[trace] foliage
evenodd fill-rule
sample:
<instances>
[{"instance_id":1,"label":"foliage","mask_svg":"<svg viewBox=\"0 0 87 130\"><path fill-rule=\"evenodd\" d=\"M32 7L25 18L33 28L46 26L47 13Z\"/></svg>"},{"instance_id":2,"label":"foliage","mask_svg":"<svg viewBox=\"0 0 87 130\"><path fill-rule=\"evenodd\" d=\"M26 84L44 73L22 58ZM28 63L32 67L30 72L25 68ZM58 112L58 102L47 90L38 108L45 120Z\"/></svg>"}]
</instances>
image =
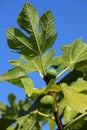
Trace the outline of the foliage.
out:
<instances>
[{"instance_id":1,"label":"foliage","mask_svg":"<svg viewBox=\"0 0 87 130\"><path fill-rule=\"evenodd\" d=\"M86 126L87 120L87 44L83 43L82 39L78 39L72 43L68 45L62 46L62 52L63 52L61 56L55 56L55 50L50 49L54 43L57 37L57 34L54 25L54 18L52 13L50 10L45 13L39 18L37 11L31 4L25 3L23 8L18 17L17 21L20 29L14 28L9 28L6 32L8 45L12 50L14 52L21 54L21 58L18 60L10 60L9 63L15 67L3 74L0 78L0 82L6 81L19 87L23 88L26 94L26 98L23 102L22 100L16 103L16 96L13 94L9 94L8 97L10 107L3 103L0 103L0 112L1 116L0 121L0 129L3 130L7 129L8 130L42 130L44 124L48 123L50 130L54 130L56 126L60 130L87 130L87 124ZM34 72L38 72L42 80L46 82L46 87L42 87L36 88L34 87L33 80L28 77L28 75ZM21 31L24 29L25 33ZM60 76L62 78L59 80Z\"/></svg>"}]
</instances>

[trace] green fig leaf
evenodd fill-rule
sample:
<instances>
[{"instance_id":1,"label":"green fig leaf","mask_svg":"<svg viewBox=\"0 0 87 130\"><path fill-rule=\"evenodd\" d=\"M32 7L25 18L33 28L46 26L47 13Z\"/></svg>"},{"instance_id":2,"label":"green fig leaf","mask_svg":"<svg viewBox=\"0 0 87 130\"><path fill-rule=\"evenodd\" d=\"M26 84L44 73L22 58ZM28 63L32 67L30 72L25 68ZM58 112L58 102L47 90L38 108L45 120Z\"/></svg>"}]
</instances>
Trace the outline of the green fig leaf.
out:
<instances>
[{"instance_id":1,"label":"green fig leaf","mask_svg":"<svg viewBox=\"0 0 87 130\"><path fill-rule=\"evenodd\" d=\"M30 4L26 2L23 8L18 17L17 21L19 26L28 33L28 36L24 36L26 35L19 30L20 29L15 28L11 28L7 29L7 32L6 32L8 44L11 49L13 49L13 51L24 55L30 57L28 58L32 58L38 55L42 55L42 53L43 53L52 46L56 39L57 35L57 34L54 27L54 19L51 11L46 12L40 19L39 21L39 19L37 12L37 10ZM40 33L38 30L39 22L40 21Z\"/></svg>"},{"instance_id":2,"label":"green fig leaf","mask_svg":"<svg viewBox=\"0 0 87 130\"><path fill-rule=\"evenodd\" d=\"M33 60L28 59L30 58L26 56L22 56L20 60L11 60L9 61L11 65L15 66L19 66L23 69L28 73L37 72L41 73L42 71L41 62L39 57L38 56L32 59ZM53 50L50 51L44 54L42 58L43 62L44 68L47 69L54 65L55 65L55 58L53 57L55 53L55 51Z\"/></svg>"},{"instance_id":3,"label":"green fig leaf","mask_svg":"<svg viewBox=\"0 0 87 130\"><path fill-rule=\"evenodd\" d=\"M44 88L38 89L39 88L34 88L34 87L33 83L31 79L21 78L21 83L22 81L23 86L28 97L30 97L34 99L35 98L42 94L43 94Z\"/></svg>"},{"instance_id":4,"label":"green fig leaf","mask_svg":"<svg viewBox=\"0 0 87 130\"><path fill-rule=\"evenodd\" d=\"M25 71L21 68L20 67L16 67L12 69L5 73L1 76L0 77L0 82L6 81L18 78L26 76L26 75Z\"/></svg>"},{"instance_id":5,"label":"green fig leaf","mask_svg":"<svg viewBox=\"0 0 87 130\"><path fill-rule=\"evenodd\" d=\"M64 68L68 67L69 70L73 70L75 66L75 64L82 61L87 60L87 45L80 40L82 39L77 39L77 40L70 44L71 45L62 46L63 56L61 56L57 57L58 65L58 70L64 69Z\"/></svg>"},{"instance_id":6,"label":"green fig leaf","mask_svg":"<svg viewBox=\"0 0 87 130\"><path fill-rule=\"evenodd\" d=\"M54 80L52 79L49 83L45 90L44 89L44 94L46 94L51 91L53 91L59 93L63 90L62 89L60 85L55 84Z\"/></svg>"},{"instance_id":7,"label":"green fig leaf","mask_svg":"<svg viewBox=\"0 0 87 130\"><path fill-rule=\"evenodd\" d=\"M64 87L64 84L62 88L63 90L64 97L61 101L60 104L61 108L64 108L68 106L72 108L73 110L78 112L79 113L84 113L87 109L87 95L82 93L79 93L72 88L68 87L65 85Z\"/></svg>"}]
</instances>

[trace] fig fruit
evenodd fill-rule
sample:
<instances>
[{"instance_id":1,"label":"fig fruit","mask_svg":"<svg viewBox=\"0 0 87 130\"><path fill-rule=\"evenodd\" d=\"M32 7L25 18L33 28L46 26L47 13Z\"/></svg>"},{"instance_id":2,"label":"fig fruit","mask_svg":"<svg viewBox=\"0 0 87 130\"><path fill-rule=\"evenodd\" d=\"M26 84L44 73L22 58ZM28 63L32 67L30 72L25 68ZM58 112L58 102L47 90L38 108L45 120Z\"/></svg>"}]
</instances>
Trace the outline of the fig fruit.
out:
<instances>
[{"instance_id":1,"label":"fig fruit","mask_svg":"<svg viewBox=\"0 0 87 130\"><path fill-rule=\"evenodd\" d=\"M52 107L53 102L54 100L52 96L51 95L47 95L43 97L42 97L40 101L40 105L44 108L51 109Z\"/></svg>"},{"instance_id":2,"label":"fig fruit","mask_svg":"<svg viewBox=\"0 0 87 130\"><path fill-rule=\"evenodd\" d=\"M56 70L51 69L47 71L48 78L51 79L55 79L57 75L57 74Z\"/></svg>"}]
</instances>

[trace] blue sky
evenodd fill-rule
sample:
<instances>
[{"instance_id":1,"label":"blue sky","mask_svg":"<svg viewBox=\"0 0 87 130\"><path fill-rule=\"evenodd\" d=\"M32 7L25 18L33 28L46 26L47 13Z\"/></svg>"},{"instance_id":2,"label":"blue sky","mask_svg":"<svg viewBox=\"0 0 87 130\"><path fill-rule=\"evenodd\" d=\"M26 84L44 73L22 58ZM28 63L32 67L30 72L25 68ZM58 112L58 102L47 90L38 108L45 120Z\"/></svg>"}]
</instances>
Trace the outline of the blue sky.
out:
<instances>
[{"instance_id":1,"label":"blue sky","mask_svg":"<svg viewBox=\"0 0 87 130\"><path fill-rule=\"evenodd\" d=\"M55 22L56 31L58 32L58 37L54 45L53 44L53 49L56 49L57 53L57 55L59 55L61 54L61 50L60 49L62 45L68 44L80 37L82 37L83 41L86 42L87 42L87 0L26 0L13 0L15 1L9 0L0 0L0 50L1 48L0 55L0 64L1 62L0 70L0 75L13 67L8 63L8 60L18 59L20 55L10 52L10 49L7 44L6 37L6 29L10 27L18 27L17 22L17 17L23 7L24 3L27 2L31 3L38 11L40 17L45 11L50 10L52 11L54 16ZM0 83L0 102L3 102L8 103L7 98L7 94L8 96L9 92L13 93L17 95L17 100L26 98L25 97L25 93L24 90L14 86L6 82L2 82L4 83ZM38 81L38 77L37 75L35 79L34 76L32 76L35 82L35 86L40 87L38 86L42 86L42 85L41 81L37 82Z\"/></svg>"}]
</instances>

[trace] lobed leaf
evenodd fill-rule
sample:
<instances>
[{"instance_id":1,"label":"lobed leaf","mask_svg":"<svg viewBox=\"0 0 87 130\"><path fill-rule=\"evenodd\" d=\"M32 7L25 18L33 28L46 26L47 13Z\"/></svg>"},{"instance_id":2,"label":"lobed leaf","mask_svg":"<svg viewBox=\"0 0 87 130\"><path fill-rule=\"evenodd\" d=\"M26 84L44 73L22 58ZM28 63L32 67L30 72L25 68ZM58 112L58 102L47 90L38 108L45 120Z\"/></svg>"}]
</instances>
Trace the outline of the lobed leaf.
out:
<instances>
[{"instance_id":1,"label":"lobed leaf","mask_svg":"<svg viewBox=\"0 0 87 130\"><path fill-rule=\"evenodd\" d=\"M38 56L32 59L33 60L28 59L30 58L26 56L22 56L20 60L11 60L9 61L12 65L17 66L19 66L24 69L27 73L38 72L42 72L42 66L41 68L40 58ZM55 53L55 51L53 50L50 51L44 54L42 58L43 62L44 68L47 69L56 64L55 61L56 61L55 57L53 57Z\"/></svg>"},{"instance_id":2,"label":"lobed leaf","mask_svg":"<svg viewBox=\"0 0 87 130\"><path fill-rule=\"evenodd\" d=\"M87 60L87 45L80 40L82 39L77 39L77 40L70 44L71 45L62 46L63 56L61 56L57 57L58 65L58 70L63 69L66 67L68 67L69 70L73 70L75 66L75 64L85 60Z\"/></svg>"},{"instance_id":3,"label":"lobed leaf","mask_svg":"<svg viewBox=\"0 0 87 130\"><path fill-rule=\"evenodd\" d=\"M74 84L69 87L73 89L76 91L82 93L80 92L84 92L87 91L87 81L85 81L81 78L79 78Z\"/></svg>"},{"instance_id":4,"label":"lobed leaf","mask_svg":"<svg viewBox=\"0 0 87 130\"><path fill-rule=\"evenodd\" d=\"M0 82L6 81L18 78L26 76L26 75L25 71L21 68L20 67L16 67L12 69L5 73L1 76L0 77Z\"/></svg>"},{"instance_id":5,"label":"lobed leaf","mask_svg":"<svg viewBox=\"0 0 87 130\"><path fill-rule=\"evenodd\" d=\"M36 34L38 30L39 18L37 12L37 10L30 4L26 2L24 5L24 6L21 12L18 17L17 21L19 26L29 34L32 36L36 36L34 35Z\"/></svg>"},{"instance_id":6,"label":"lobed leaf","mask_svg":"<svg viewBox=\"0 0 87 130\"><path fill-rule=\"evenodd\" d=\"M38 55L42 55L42 53L43 53L52 46L56 39L57 35L57 33L55 33L54 23L54 19L52 14L51 11L46 12L41 18L40 21L37 13L37 11L31 4L27 3L26 2L23 8L18 17L18 24L23 30L27 32L29 36L28 37L23 33L19 30L16 28L9 28L6 33L7 37L7 39L9 47L13 49L13 51L17 52L18 53L22 54L29 57L30 58L32 58ZM40 27L39 24L39 20L40 22ZM39 29L40 31L40 32L38 31Z\"/></svg>"},{"instance_id":7,"label":"lobed leaf","mask_svg":"<svg viewBox=\"0 0 87 130\"><path fill-rule=\"evenodd\" d=\"M25 90L26 93L28 97L35 98L42 94L43 94L44 88L38 89L39 88L34 88L33 85L33 83L31 79L23 78L22 77L21 81Z\"/></svg>"},{"instance_id":8,"label":"lobed leaf","mask_svg":"<svg viewBox=\"0 0 87 130\"><path fill-rule=\"evenodd\" d=\"M7 34L7 40L9 47L13 49L13 51L17 52L18 53L32 57L38 55L39 54L37 49L35 45L32 46L33 41L31 38L31 40L26 36L19 30L16 28L11 28L7 29L6 36Z\"/></svg>"},{"instance_id":9,"label":"lobed leaf","mask_svg":"<svg viewBox=\"0 0 87 130\"><path fill-rule=\"evenodd\" d=\"M87 109L87 95L85 94L79 93L72 88L66 86L64 87L65 86L62 87L63 91L64 97L60 103L60 106L64 108L67 106L71 107L72 109L80 113L84 113Z\"/></svg>"},{"instance_id":10,"label":"lobed leaf","mask_svg":"<svg viewBox=\"0 0 87 130\"><path fill-rule=\"evenodd\" d=\"M18 67L20 66L16 67L3 74L4 75L0 76L0 82L6 81L10 83L23 88L23 83L22 85L21 78L25 77L24 78L26 77L27 79L26 74L26 73L23 68L22 70L22 67Z\"/></svg>"}]
</instances>

